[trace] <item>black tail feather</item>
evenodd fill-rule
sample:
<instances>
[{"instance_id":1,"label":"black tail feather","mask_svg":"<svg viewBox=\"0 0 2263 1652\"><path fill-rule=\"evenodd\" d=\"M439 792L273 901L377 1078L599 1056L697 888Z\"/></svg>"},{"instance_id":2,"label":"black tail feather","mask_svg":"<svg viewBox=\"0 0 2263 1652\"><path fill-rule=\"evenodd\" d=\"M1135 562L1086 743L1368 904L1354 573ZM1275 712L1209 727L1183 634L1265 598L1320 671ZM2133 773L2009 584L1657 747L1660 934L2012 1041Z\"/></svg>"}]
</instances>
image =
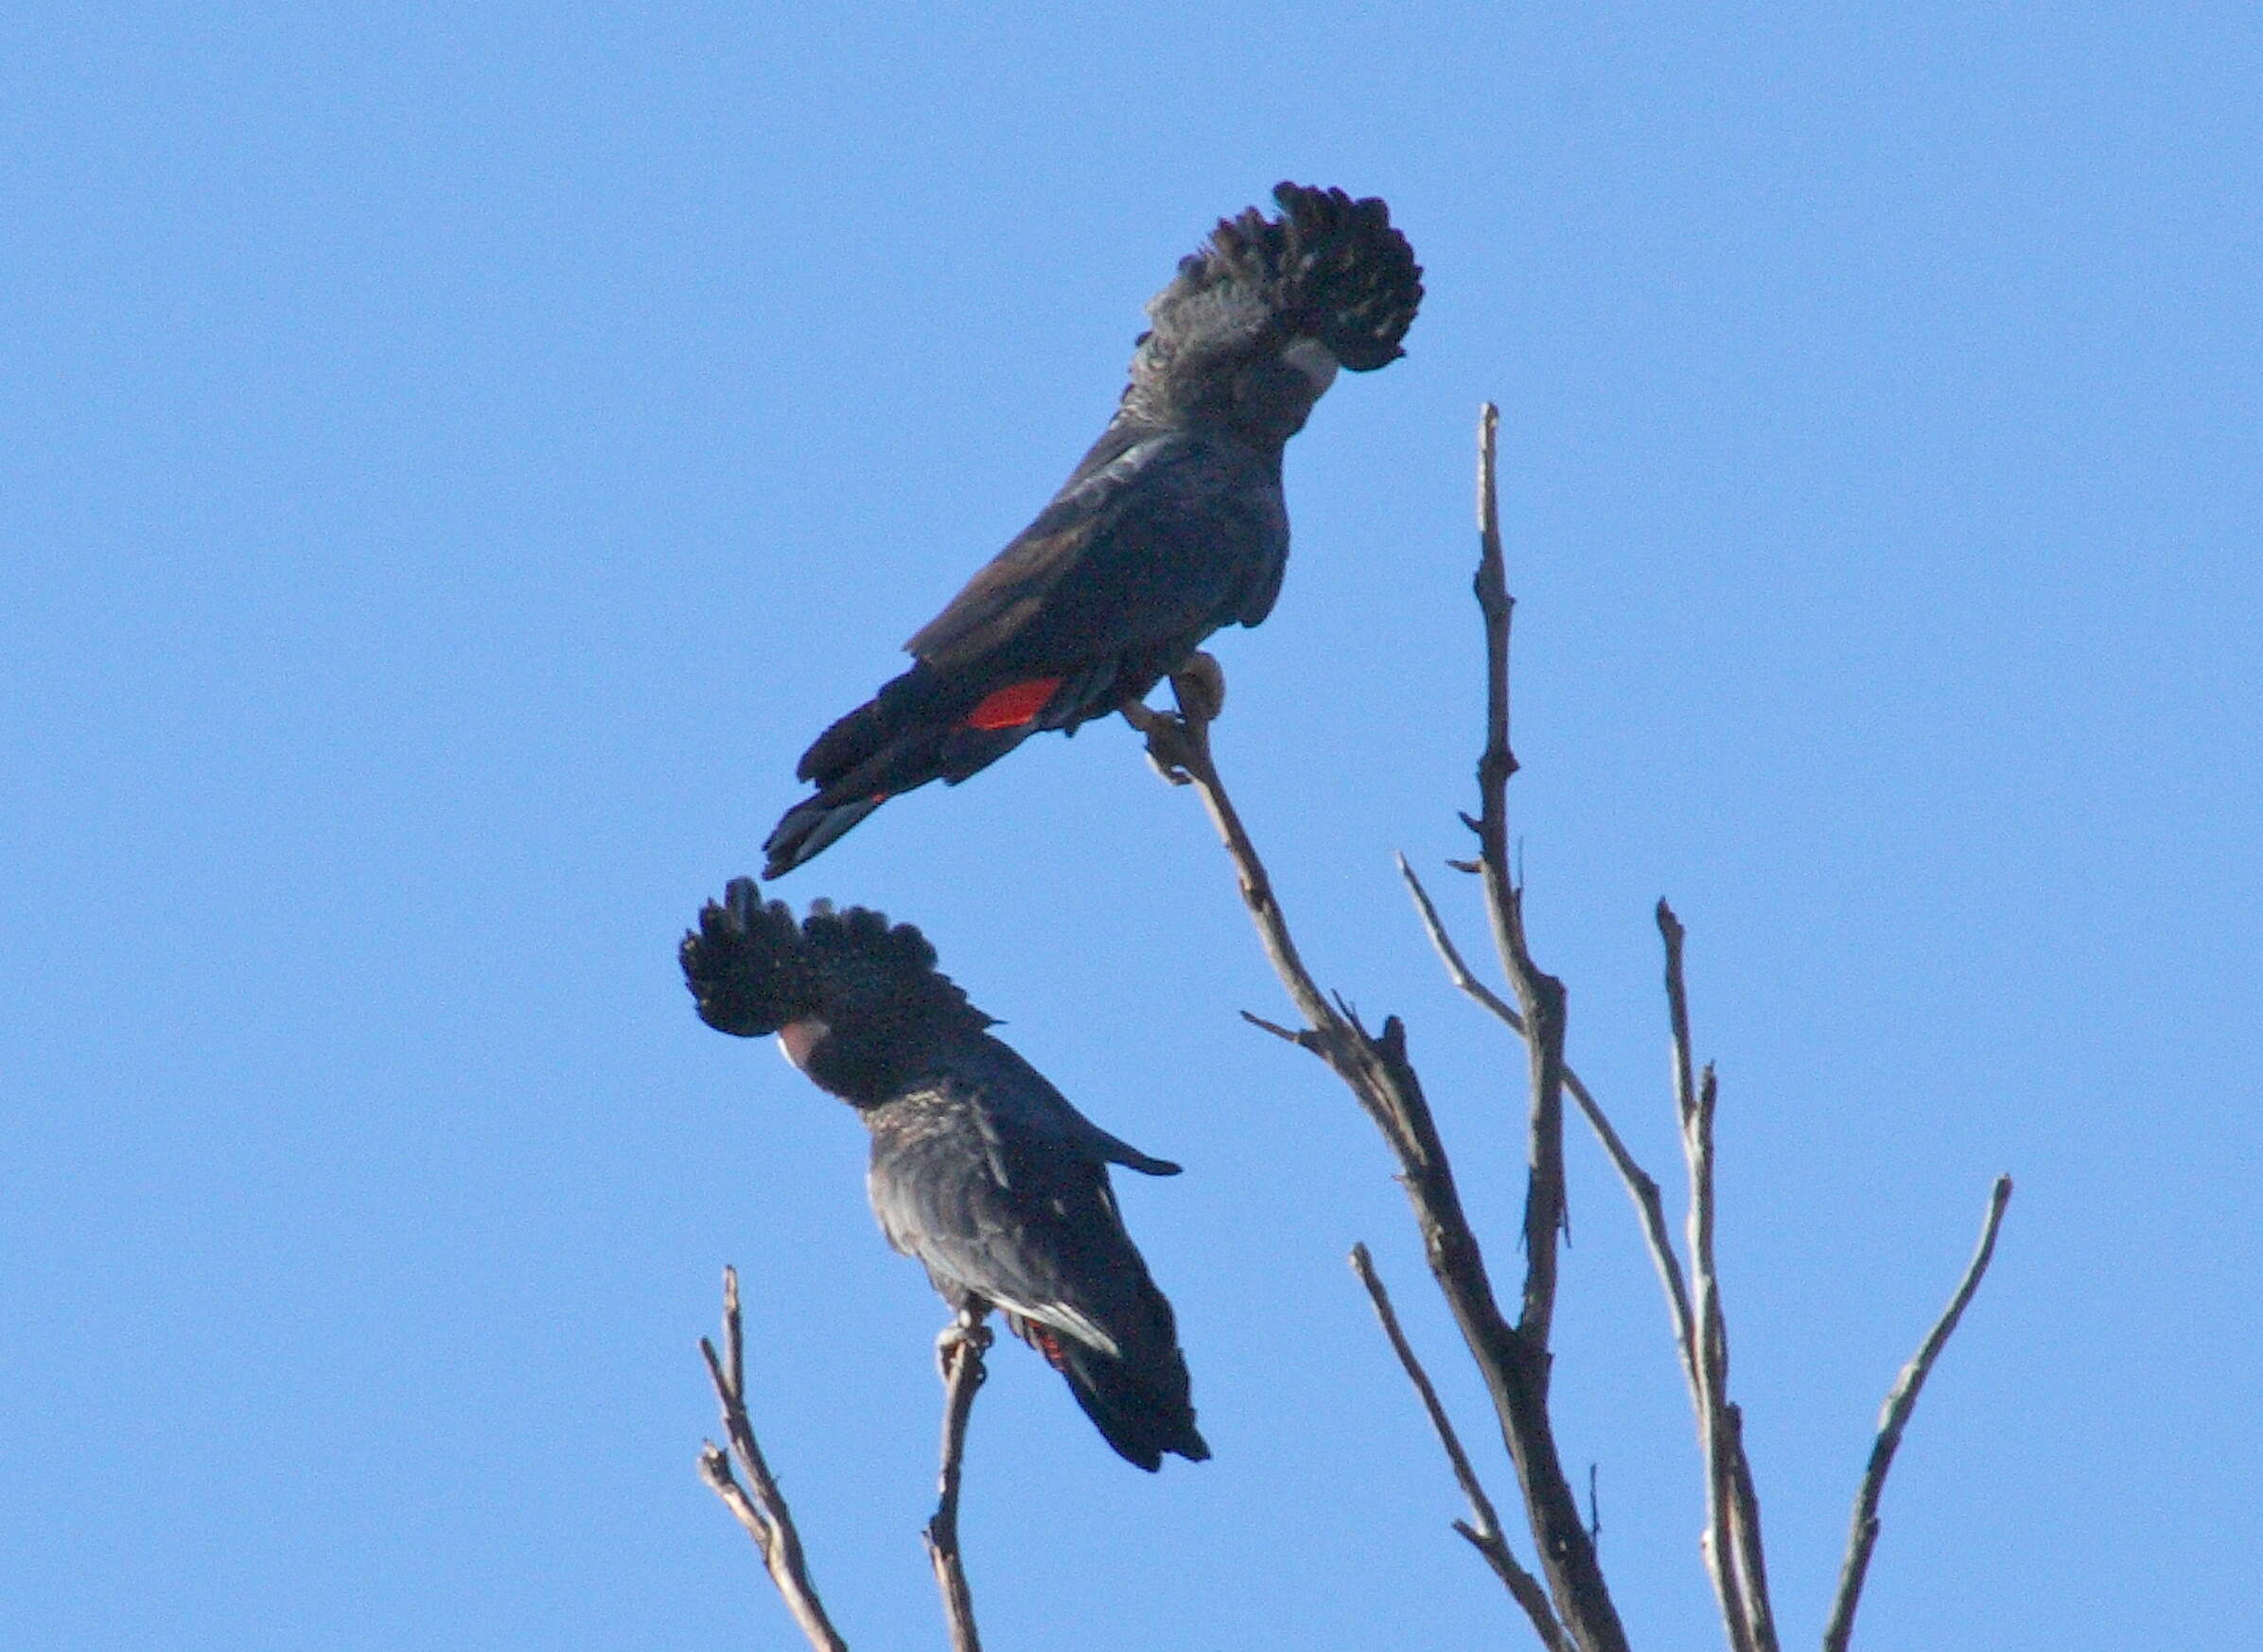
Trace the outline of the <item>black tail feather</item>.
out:
<instances>
[{"instance_id":1,"label":"black tail feather","mask_svg":"<svg viewBox=\"0 0 2263 1652\"><path fill-rule=\"evenodd\" d=\"M1194 1461L1206 1461L1212 1454L1196 1425L1184 1359L1175 1344L1167 1342L1162 1349L1118 1357L1009 1313L1009 1325L1061 1373L1080 1408L1114 1450L1126 1460L1149 1472L1158 1471L1166 1451Z\"/></svg>"},{"instance_id":2,"label":"black tail feather","mask_svg":"<svg viewBox=\"0 0 2263 1652\"><path fill-rule=\"evenodd\" d=\"M764 877L774 879L815 857L892 798L939 780L954 785L1000 759L1036 730L1035 726L996 729L974 729L954 723L926 723L901 729L859 764L787 811L763 844L766 858Z\"/></svg>"},{"instance_id":3,"label":"black tail feather","mask_svg":"<svg viewBox=\"0 0 2263 1652\"><path fill-rule=\"evenodd\" d=\"M943 683L934 670L921 660L887 683L868 701L836 720L806 750L797 766L797 778L828 789L866 764L906 729L939 719L946 724L952 716L939 703L945 698Z\"/></svg>"},{"instance_id":4,"label":"black tail feather","mask_svg":"<svg viewBox=\"0 0 2263 1652\"><path fill-rule=\"evenodd\" d=\"M763 846L766 857L763 877L775 879L822 852L880 806L886 797L868 797L852 802L828 805L820 797L798 804L780 820Z\"/></svg>"},{"instance_id":5,"label":"black tail feather","mask_svg":"<svg viewBox=\"0 0 2263 1652\"><path fill-rule=\"evenodd\" d=\"M1164 1452L1171 1452L1192 1461L1204 1461L1212 1454L1196 1426L1184 1361L1176 1349L1144 1368L1065 1338L1061 1339L1062 1373L1082 1410L1118 1454L1147 1471L1158 1471Z\"/></svg>"},{"instance_id":6,"label":"black tail feather","mask_svg":"<svg viewBox=\"0 0 2263 1652\"><path fill-rule=\"evenodd\" d=\"M1068 677L1041 715L1018 726L977 728L966 719L994 682L953 684L922 660L883 687L874 698L839 719L812 745L799 763L798 777L816 782L818 791L785 813L765 842L765 878L777 878L818 854L891 798L939 780L954 786L996 762L1035 732L1065 729L1114 711L1124 700L1115 661L1110 660Z\"/></svg>"}]
</instances>

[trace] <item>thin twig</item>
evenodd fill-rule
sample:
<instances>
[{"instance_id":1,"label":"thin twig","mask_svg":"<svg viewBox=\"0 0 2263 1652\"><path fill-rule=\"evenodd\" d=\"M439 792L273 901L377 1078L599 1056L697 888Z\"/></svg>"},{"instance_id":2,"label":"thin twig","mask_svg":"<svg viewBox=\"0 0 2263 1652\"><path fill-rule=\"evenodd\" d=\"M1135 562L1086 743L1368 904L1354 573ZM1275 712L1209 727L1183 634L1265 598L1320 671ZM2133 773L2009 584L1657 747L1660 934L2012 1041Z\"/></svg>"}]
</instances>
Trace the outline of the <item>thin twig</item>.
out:
<instances>
[{"instance_id":1,"label":"thin twig","mask_svg":"<svg viewBox=\"0 0 2263 1652\"><path fill-rule=\"evenodd\" d=\"M1914 1357L1899 1375L1883 1408L1879 1430L1854 1505L1848 1547L1823 1642L1824 1652L1846 1652L1868 1567L1882 1526L1878 1511L1886 1479L1925 1380L1986 1274L2012 1189L2011 1179L2006 1174L1994 1182L1976 1250L1952 1299Z\"/></svg>"},{"instance_id":2,"label":"thin twig","mask_svg":"<svg viewBox=\"0 0 2263 1652\"><path fill-rule=\"evenodd\" d=\"M945 1387L938 1506L922 1534L942 1599L954 1652L980 1652L980 1643L958 1546L957 1518L966 1435L974 1397L986 1378L984 1355L993 1337L984 1321L990 1309L982 1307L964 1311L938 1344Z\"/></svg>"},{"instance_id":3,"label":"thin twig","mask_svg":"<svg viewBox=\"0 0 2263 1652\"><path fill-rule=\"evenodd\" d=\"M1435 1390L1404 1334L1383 1285L1373 1267L1371 1255L1363 1242L1355 1245L1350 1255L1351 1265L1366 1291L1384 1331L1425 1408L1474 1517L1473 1521L1454 1520L1453 1525L1493 1569L1516 1602L1526 1613L1548 1652L1568 1652L1568 1644L1540 1582L1516 1559L1500 1526L1495 1508L1482 1485Z\"/></svg>"},{"instance_id":4,"label":"thin twig","mask_svg":"<svg viewBox=\"0 0 2263 1652\"><path fill-rule=\"evenodd\" d=\"M832 1626L809 1576L800 1539L788 1506L759 1449L745 1402L743 1327L736 1270L727 1267L724 1277L724 1337L727 1353L720 1358L710 1341L701 1338L700 1347L719 1400L730 1454L710 1442L704 1442L699 1460L700 1475L754 1539L774 1585L812 1647L820 1652L847 1652L847 1644ZM750 1484L743 1488L732 1474L731 1456L735 1454Z\"/></svg>"}]
</instances>

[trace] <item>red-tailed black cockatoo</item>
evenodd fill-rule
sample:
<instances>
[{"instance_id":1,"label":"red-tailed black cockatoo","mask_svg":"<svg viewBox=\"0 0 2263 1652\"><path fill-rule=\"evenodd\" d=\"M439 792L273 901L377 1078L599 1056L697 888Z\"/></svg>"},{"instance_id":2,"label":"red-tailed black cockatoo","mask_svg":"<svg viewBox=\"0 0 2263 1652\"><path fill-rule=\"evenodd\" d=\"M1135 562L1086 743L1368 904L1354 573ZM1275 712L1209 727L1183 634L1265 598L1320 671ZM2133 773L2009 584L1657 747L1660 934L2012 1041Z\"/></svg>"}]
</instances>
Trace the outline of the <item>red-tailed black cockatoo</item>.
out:
<instances>
[{"instance_id":1,"label":"red-tailed black cockatoo","mask_svg":"<svg viewBox=\"0 0 2263 1652\"><path fill-rule=\"evenodd\" d=\"M1289 539L1281 455L1340 368L1372 372L1396 359L1422 295L1419 267L1382 201L1283 183L1273 191L1281 215L1269 220L1254 207L1223 222L1147 307L1152 328L1140 338L1117 413L1061 489L1033 522L905 644L916 663L824 732L801 758L797 775L817 790L783 816L765 844L769 878L820 852L890 797L938 779L956 784L1039 730L1073 729L1141 698L1220 626L1262 622L1280 588Z\"/></svg>"},{"instance_id":2,"label":"red-tailed black cockatoo","mask_svg":"<svg viewBox=\"0 0 2263 1652\"><path fill-rule=\"evenodd\" d=\"M1127 1233L1109 1182L1109 1164L1166 1176L1181 1167L1144 1154L1093 1124L1019 1055L987 1030L992 1024L937 966L937 954L919 930L861 907L836 912L819 902L801 922L742 877L704 909L679 949L683 972L706 1023L739 1037L776 1033L788 1058L820 1087L853 1105L871 1134L868 1196L889 1244L922 1262L935 1288L957 1312L990 1305L1065 1378L1079 1403L1118 1454L1152 1472L1166 1451L1201 1461L1210 1453L1197 1428L1172 1310Z\"/></svg>"}]
</instances>

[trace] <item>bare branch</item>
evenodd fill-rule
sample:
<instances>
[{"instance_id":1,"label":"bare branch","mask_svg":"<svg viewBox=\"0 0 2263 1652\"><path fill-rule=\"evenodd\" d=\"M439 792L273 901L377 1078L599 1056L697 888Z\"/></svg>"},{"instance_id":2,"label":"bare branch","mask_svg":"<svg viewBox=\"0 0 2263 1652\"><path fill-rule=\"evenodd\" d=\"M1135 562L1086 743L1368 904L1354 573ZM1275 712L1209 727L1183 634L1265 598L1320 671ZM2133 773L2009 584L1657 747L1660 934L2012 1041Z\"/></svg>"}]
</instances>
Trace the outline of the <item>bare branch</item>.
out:
<instances>
[{"instance_id":1,"label":"bare branch","mask_svg":"<svg viewBox=\"0 0 2263 1652\"><path fill-rule=\"evenodd\" d=\"M1515 599L1507 591L1504 555L1499 521L1497 474L1498 408L1489 402L1481 410L1477 501L1481 555L1474 587L1483 624L1487 677L1485 743L1477 769L1482 812L1475 825L1480 843L1479 862L1497 949L1526 1025L1530 1092L1527 1192L1524 1223L1526 1275L1518 1330L1543 1355L1534 1363L1544 1387L1557 1274L1557 1241L1566 1218L1561 1115L1567 996L1561 981L1538 968L1528 950L1519 888L1513 879L1509 861L1506 786L1518 766L1509 741L1509 648Z\"/></svg>"},{"instance_id":2,"label":"bare branch","mask_svg":"<svg viewBox=\"0 0 2263 1652\"><path fill-rule=\"evenodd\" d=\"M700 1347L718 1397L730 1455L710 1442L704 1443L699 1461L701 1476L754 1539L774 1585L812 1647L818 1652L847 1652L847 1644L832 1626L808 1574L802 1545L787 1504L760 1450L745 1403L743 1329L736 1269L726 1268L724 1278L724 1336L727 1354L719 1358L711 1342L702 1338ZM736 1456L750 1484L743 1488L732 1475L731 1455Z\"/></svg>"},{"instance_id":3,"label":"bare branch","mask_svg":"<svg viewBox=\"0 0 2263 1652\"><path fill-rule=\"evenodd\" d=\"M923 1533L950 1629L953 1652L980 1652L980 1643L958 1546L957 1518L966 1435L974 1397L986 1378L984 1356L993 1338L984 1322L990 1309L980 1307L963 1311L937 1342L945 1391L938 1506Z\"/></svg>"},{"instance_id":4,"label":"bare branch","mask_svg":"<svg viewBox=\"0 0 2263 1652\"><path fill-rule=\"evenodd\" d=\"M1403 1026L1393 1016L1374 1035L1319 989L1298 953L1265 870L1217 770L1199 694L1183 694L1177 717L1140 707L1126 711L1127 719L1147 735L1149 757L1167 779L1181 776L1197 789L1237 870L1241 892L1270 961L1308 1027L1294 1041L1328 1063L1385 1137L1422 1233L1428 1260L1488 1391L1519 1482L1555 1611L1579 1652L1624 1652L1626 1641L1557 1453L1547 1408L1548 1354L1544 1340L1529 1338L1502 1315L1418 1078L1407 1057Z\"/></svg>"},{"instance_id":5,"label":"bare branch","mask_svg":"<svg viewBox=\"0 0 2263 1652\"><path fill-rule=\"evenodd\" d=\"M1474 1523L1458 1520L1452 1524L1494 1570L1518 1606L1525 1611L1541 1642L1552 1652L1568 1652L1568 1645L1541 1584L1516 1559L1500 1526L1496 1513L1430 1381L1404 1334L1366 1246L1360 1242L1350 1253L1351 1265L1367 1292L1386 1336L1423 1403L1474 1517Z\"/></svg>"},{"instance_id":6,"label":"bare branch","mask_svg":"<svg viewBox=\"0 0 2263 1652\"><path fill-rule=\"evenodd\" d=\"M1755 1639L1760 1645L1771 1652L1778 1644L1760 1525L1760 1501L1744 1444L1741 1407L1732 1402L1728 1407L1733 1453L1733 1507L1736 1519L1734 1532L1753 1618Z\"/></svg>"},{"instance_id":7,"label":"bare branch","mask_svg":"<svg viewBox=\"0 0 2263 1652\"><path fill-rule=\"evenodd\" d=\"M1883 1408L1879 1430L1855 1503L1847 1551L1823 1641L1824 1652L1846 1652L1868 1567L1882 1526L1878 1511L1886 1479L1925 1380L1985 1275L2012 1189L2011 1178L2000 1175L1993 1186L1976 1250L1952 1299L1914 1357L1899 1375Z\"/></svg>"},{"instance_id":8,"label":"bare branch","mask_svg":"<svg viewBox=\"0 0 2263 1652\"><path fill-rule=\"evenodd\" d=\"M1697 1356L1693 1392L1706 1474L1707 1527L1701 1544L1733 1652L1776 1652L1777 1641L1766 1586L1758 1502L1742 1441L1741 1414L1728 1397L1729 1356L1714 1246L1715 1212L1713 1123L1718 1096L1715 1075L1709 1065L1699 1077L1693 1069L1683 961L1684 928L1663 899L1656 913L1664 946L1676 1107L1691 1186L1687 1231Z\"/></svg>"}]
</instances>

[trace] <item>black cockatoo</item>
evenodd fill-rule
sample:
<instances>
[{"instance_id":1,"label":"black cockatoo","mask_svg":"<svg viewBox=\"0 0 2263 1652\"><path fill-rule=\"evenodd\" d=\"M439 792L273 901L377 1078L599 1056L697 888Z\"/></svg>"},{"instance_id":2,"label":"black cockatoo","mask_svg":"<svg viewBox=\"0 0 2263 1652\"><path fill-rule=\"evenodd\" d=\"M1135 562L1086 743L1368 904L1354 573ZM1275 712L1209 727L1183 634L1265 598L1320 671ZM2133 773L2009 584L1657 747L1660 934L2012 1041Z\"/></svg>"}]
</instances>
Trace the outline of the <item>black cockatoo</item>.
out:
<instances>
[{"instance_id":1,"label":"black cockatoo","mask_svg":"<svg viewBox=\"0 0 2263 1652\"><path fill-rule=\"evenodd\" d=\"M679 957L701 1018L719 1030L748 1038L776 1032L788 1058L819 1086L855 1106L871 1134L868 1196L889 1244L922 1262L935 1288L956 1311L991 1305L1063 1375L1080 1405L1118 1454L1152 1472L1166 1451L1201 1461L1210 1453L1197 1428L1172 1310L1126 1232L1108 1179L1111 1163L1153 1175L1178 1174L1180 1166L1147 1156L1092 1123L1012 1049L986 1030L992 1024L937 966L937 954L919 930L861 907L836 913L821 902L798 923L783 903L763 903L752 879L732 881L722 903L706 905Z\"/></svg>"},{"instance_id":2,"label":"black cockatoo","mask_svg":"<svg viewBox=\"0 0 2263 1652\"><path fill-rule=\"evenodd\" d=\"M1340 368L1372 372L1397 358L1423 292L1412 250L1380 200L1283 183L1273 191L1282 215L1269 220L1254 207L1223 222L1147 307L1152 328L1140 338L1117 413L1061 489L1035 520L905 645L916 663L824 732L801 758L797 775L818 789L783 817L766 842L766 877L776 877L819 852L892 796L938 779L956 784L1041 729L1070 729L1141 698L1220 626L1261 623L1278 594L1289 545L1281 455Z\"/></svg>"}]
</instances>

